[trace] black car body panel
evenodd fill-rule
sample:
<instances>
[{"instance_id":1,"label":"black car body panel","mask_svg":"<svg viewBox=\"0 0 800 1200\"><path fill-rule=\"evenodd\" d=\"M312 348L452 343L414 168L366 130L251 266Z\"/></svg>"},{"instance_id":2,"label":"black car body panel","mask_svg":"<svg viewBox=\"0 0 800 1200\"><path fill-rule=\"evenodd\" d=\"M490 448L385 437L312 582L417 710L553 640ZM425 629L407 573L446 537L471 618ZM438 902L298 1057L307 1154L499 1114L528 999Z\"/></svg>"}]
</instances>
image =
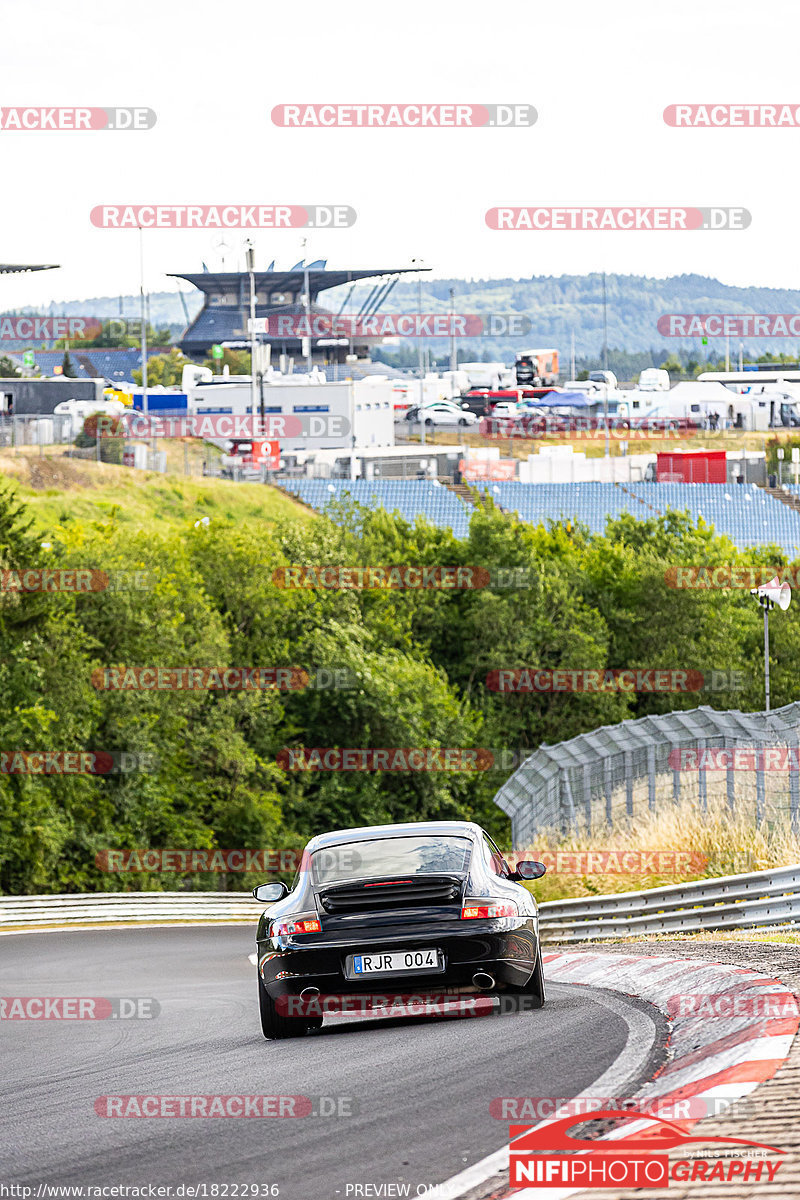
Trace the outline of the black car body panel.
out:
<instances>
[{"instance_id":1,"label":"black car body panel","mask_svg":"<svg viewBox=\"0 0 800 1200\"><path fill-rule=\"evenodd\" d=\"M524 988L532 977L539 953L537 908L531 893L517 882L497 872L508 869L478 826L467 822L427 822L336 831L311 839L292 891L262 914L257 931L258 969L262 981L273 1001L316 987L323 996L403 989L411 982L414 992L477 991L472 977L479 971L492 975L497 991ZM317 850L350 848L377 839L465 839L463 870L409 872L329 881L315 880L313 864ZM428 949L439 951L436 967L353 976L351 956ZM461 909L465 900L514 901L519 915L464 920ZM300 916L316 918L322 927L317 932L269 933L274 924Z\"/></svg>"}]
</instances>

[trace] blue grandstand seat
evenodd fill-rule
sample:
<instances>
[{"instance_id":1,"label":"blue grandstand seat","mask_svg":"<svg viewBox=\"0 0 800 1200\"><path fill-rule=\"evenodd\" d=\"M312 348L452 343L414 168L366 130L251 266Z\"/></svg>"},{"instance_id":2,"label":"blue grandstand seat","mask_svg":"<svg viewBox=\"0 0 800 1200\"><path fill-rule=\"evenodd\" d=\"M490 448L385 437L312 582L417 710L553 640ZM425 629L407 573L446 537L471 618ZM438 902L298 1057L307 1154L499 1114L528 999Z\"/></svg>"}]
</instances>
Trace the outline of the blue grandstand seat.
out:
<instances>
[{"instance_id":1,"label":"blue grandstand seat","mask_svg":"<svg viewBox=\"0 0 800 1200\"><path fill-rule=\"evenodd\" d=\"M687 510L694 521L700 516L719 533L727 535L739 549L775 543L792 559L800 556L800 514L761 489L713 484L635 483L620 486L609 483L530 484L510 481L478 484L501 508L518 513L521 520L535 523L563 520L586 525L592 533L604 533L608 518L626 511L641 519L660 516L671 510ZM457 537L467 536L471 511L454 493L427 480L286 480L280 485L314 508L322 512L332 499L350 495L362 505L396 511L411 524L420 515L439 527L451 528Z\"/></svg>"}]
</instances>

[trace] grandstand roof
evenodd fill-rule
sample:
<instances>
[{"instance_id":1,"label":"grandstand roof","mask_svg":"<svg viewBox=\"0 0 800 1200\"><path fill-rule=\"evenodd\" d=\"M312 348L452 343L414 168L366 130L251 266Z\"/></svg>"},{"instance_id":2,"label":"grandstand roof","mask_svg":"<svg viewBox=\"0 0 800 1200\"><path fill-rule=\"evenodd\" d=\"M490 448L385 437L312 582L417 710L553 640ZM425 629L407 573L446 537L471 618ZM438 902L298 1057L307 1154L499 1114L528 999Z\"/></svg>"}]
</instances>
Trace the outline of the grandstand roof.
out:
<instances>
[{"instance_id":1,"label":"grandstand roof","mask_svg":"<svg viewBox=\"0 0 800 1200\"><path fill-rule=\"evenodd\" d=\"M408 273L420 269L415 267L348 270L308 269L309 289L313 297L320 291L363 279L384 275ZM242 287L249 279L247 272L203 272L196 274L168 273L172 277L186 280L205 293L224 291L239 294ZM270 291L300 292L305 284L305 273L303 269L286 271L263 271L254 273L256 288L262 290L267 287Z\"/></svg>"},{"instance_id":2,"label":"grandstand roof","mask_svg":"<svg viewBox=\"0 0 800 1200\"><path fill-rule=\"evenodd\" d=\"M115 383L133 381L132 371L141 367L141 350L137 348L88 348L81 350L71 347L69 352L76 378L105 378ZM52 376L55 368L63 363L64 350L44 351L37 350L35 354L37 366L45 377ZM169 347L157 346L148 348L148 358L168 352ZM22 366L22 357L19 351L8 353L10 359Z\"/></svg>"},{"instance_id":3,"label":"grandstand roof","mask_svg":"<svg viewBox=\"0 0 800 1200\"><path fill-rule=\"evenodd\" d=\"M40 271L54 269L58 269L59 264L44 264L40 265L28 264L0 264L0 274L28 272Z\"/></svg>"}]
</instances>

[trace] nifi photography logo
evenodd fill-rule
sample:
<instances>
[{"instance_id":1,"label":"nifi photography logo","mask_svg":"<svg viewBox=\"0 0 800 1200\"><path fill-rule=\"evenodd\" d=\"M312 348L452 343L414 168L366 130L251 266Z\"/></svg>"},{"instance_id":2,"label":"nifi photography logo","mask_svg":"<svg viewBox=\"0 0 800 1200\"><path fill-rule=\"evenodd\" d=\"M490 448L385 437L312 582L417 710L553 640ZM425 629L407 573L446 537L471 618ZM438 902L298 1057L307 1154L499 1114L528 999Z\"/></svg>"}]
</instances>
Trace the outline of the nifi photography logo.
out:
<instances>
[{"instance_id":1,"label":"nifi photography logo","mask_svg":"<svg viewBox=\"0 0 800 1200\"><path fill-rule=\"evenodd\" d=\"M704 1181L725 1181L730 1183L771 1182L782 1164L771 1157L786 1153L773 1146L731 1137L691 1136L674 1122L663 1120L636 1135L615 1137L612 1142L571 1136L568 1130L595 1121L641 1120L640 1113L610 1109L594 1111L589 1117L573 1114L540 1127L511 1125L509 1177L512 1189L539 1187L619 1188L624 1187L646 1188L667 1187L671 1182ZM707 1146L718 1143L728 1148L713 1155L670 1159L667 1153L695 1142Z\"/></svg>"}]
</instances>

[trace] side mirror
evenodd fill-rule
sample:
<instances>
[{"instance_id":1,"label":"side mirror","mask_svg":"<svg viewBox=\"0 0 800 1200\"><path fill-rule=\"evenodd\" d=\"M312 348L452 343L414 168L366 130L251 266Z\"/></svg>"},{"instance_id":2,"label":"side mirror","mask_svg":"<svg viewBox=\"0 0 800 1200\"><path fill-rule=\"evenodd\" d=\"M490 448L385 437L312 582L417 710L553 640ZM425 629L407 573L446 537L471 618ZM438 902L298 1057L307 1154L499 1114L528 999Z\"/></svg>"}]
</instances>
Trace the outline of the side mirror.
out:
<instances>
[{"instance_id":1,"label":"side mirror","mask_svg":"<svg viewBox=\"0 0 800 1200\"><path fill-rule=\"evenodd\" d=\"M516 870L512 875L521 880L534 880L540 878L545 874L547 869L545 864L537 861L528 860L524 860L517 863Z\"/></svg>"},{"instance_id":2,"label":"side mirror","mask_svg":"<svg viewBox=\"0 0 800 1200\"><path fill-rule=\"evenodd\" d=\"M285 883L281 882L275 882L257 886L252 893L255 899L265 903L277 902L289 894L289 890Z\"/></svg>"}]
</instances>

